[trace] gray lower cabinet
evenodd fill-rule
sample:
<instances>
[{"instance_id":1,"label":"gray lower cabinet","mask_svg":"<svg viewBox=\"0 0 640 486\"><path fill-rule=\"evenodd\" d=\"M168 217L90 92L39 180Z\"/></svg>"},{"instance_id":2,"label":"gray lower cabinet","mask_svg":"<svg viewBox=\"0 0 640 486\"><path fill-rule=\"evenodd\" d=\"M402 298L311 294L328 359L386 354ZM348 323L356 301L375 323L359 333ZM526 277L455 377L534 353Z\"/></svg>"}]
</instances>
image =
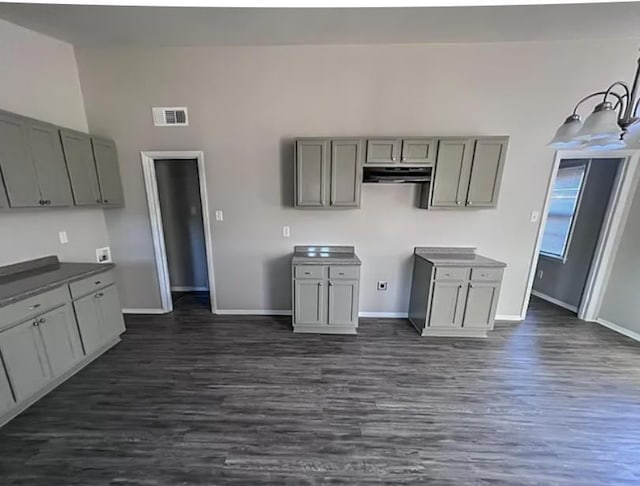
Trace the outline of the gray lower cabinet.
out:
<instances>
[{"instance_id":1,"label":"gray lower cabinet","mask_svg":"<svg viewBox=\"0 0 640 486\"><path fill-rule=\"evenodd\" d=\"M45 350L42 336L38 330L37 323L34 318L0 333L0 352L6 368L16 401L21 402L29 398L46 385L53 378Z\"/></svg>"},{"instance_id":2,"label":"gray lower cabinet","mask_svg":"<svg viewBox=\"0 0 640 486\"><path fill-rule=\"evenodd\" d=\"M359 266L342 266L294 265L293 270L293 326L295 332L301 332L347 334L356 334L358 325L359 293Z\"/></svg>"},{"instance_id":3,"label":"gray lower cabinet","mask_svg":"<svg viewBox=\"0 0 640 486\"><path fill-rule=\"evenodd\" d=\"M118 294L113 281L113 272L105 272L3 307L0 322L0 424L9 420L70 376L75 371L87 364L99 354L117 342L119 337L125 330ZM90 292L89 296L81 296L77 292ZM71 295L78 298L72 304Z\"/></svg>"},{"instance_id":4,"label":"gray lower cabinet","mask_svg":"<svg viewBox=\"0 0 640 486\"><path fill-rule=\"evenodd\" d=\"M74 202L75 206L98 206L102 204L102 199L99 186L96 165L94 159L91 138L88 134L66 129L60 129L60 137L71 184Z\"/></svg>"},{"instance_id":5,"label":"gray lower cabinet","mask_svg":"<svg viewBox=\"0 0 640 486\"><path fill-rule=\"evenodd\" d=\"M439 140L435 166L434 178L432 185L430 201L424 197L420 207L427 208L496 208L508 143L508 137L483 137L481 138L447 138Z\"/></svg>"},{"instance_id":6,"label":"gray lower cabinet","mask_svg":"<svg viewBox=\"0 0 640 486\"><path fill-rule=\"evenodd\" d=\"M111 140L95 137L91 137L93 151L98 177L101 195L102 205L108 207L119 207L124 206L124 198L117 154L115 143Z\"/></svg>"},{"instance_id":7,"label":"gray lower cabinet","mask_svg":"<svg viewBox=\"0 0 640 486\"><path fill-rule=\"evenodd\" d=\"M362 176L362 143L360 139L300 139L296 141L295 154L295 200L294 205L298 208L322 208L327 209L350 208L356 208L360 207Z\"/></svg>"},{"instance_id":8,"label":"gray lower cabinet","mask_svg":"<svg viewBox=\"0 0 640 486\"><path fill-rule=\"evenodd\" d=\"M409 319L422 336L486 337L488 331L493 329L503 271L501 268L484 269L480 267L468 268L455 267L451 269L439 266L437 267L419 257L415 257L409 312Z\"/></svg>"}]
</instances>

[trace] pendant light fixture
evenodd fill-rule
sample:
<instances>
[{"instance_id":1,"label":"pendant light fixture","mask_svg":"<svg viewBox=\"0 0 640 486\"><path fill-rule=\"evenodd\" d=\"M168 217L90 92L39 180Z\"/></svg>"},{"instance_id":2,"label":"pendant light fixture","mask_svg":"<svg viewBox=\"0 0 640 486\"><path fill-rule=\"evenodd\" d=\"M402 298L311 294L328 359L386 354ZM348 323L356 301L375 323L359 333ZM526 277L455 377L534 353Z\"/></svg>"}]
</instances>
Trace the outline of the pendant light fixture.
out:
<instances>
[{"instance_id":1,"label":"pendant light fixture","mask_svg":"<svg viewBox=\"0 0 640 486\"><path fill-rule=\"evenodd\" d=\"M600 91L587 95L577 103L572 113L558 129L553 139L549 142L548 146L558 149L577 149L584 148L604 150L629 147L634 148L640 148L640 118L636 115L640 102L637 98L640 73L640 59L638 59L635 75L631 89L623 81L616 81L605 91ZM602 96L602 101L595 107L593 112L587 118L583 124L581 118L577 113L578 109L585 101Z\"/></svg>"}]
</instances>

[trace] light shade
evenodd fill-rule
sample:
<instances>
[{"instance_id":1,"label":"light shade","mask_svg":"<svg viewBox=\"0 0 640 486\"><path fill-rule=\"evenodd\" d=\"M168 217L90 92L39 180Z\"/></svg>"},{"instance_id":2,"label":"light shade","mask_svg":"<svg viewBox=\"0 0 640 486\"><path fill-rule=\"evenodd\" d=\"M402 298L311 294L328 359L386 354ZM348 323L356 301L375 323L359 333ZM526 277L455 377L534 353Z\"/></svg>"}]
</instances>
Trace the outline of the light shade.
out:
<instances>
[{"instance_id":1,"label":"light shade","mask_svg":"<svg viewBox=\"0 0 640 486\"><path fill-rule=\"evenodd\" d=\"M618 124L618 115L610 102L604 102L596 106L593 113L586 119L582 127L576 135L575 138L579 140L588 141L595 140L601 138L609 138L615 136L619 136L621 132L620 126Z\"/></svg>"},{"instance_id":2,"label":"light shade","mask_svg":"<svg viewBox=\"0 0 640 486\"><path fill-rule=\"evenodd\" d=\"M609 150L622 149L628 146L627 145L626 142L621 139L619 135L615 135L610 137L593 139L585 145L585 149L586 148L593 150Z\"/></svg>"},{"instance_id":3,"label":"light shade","mask_svg":"<svg viewBox=\"0 0 640 486\"><path fill-rule=\"evenodd\" d=\"M623 141L624 139L625 146L631 149L640 149L640 118L638 118L630 125L626 128Z\"/></svg>"},{"instance_id":4,"label":"light shade","mask_svg":"<svg viewBox=\"0 0 640 486\"><path fill-rule=\"evenodd\" d=\"M567 118L563 124L559 127L554 137L547 145L547 146L560 149L565 148L578 148L584 144L584 142L580 140L576 140L575 136L579 132L582 125L579 115L573 114Z\"/></svg>"}]
</instances>

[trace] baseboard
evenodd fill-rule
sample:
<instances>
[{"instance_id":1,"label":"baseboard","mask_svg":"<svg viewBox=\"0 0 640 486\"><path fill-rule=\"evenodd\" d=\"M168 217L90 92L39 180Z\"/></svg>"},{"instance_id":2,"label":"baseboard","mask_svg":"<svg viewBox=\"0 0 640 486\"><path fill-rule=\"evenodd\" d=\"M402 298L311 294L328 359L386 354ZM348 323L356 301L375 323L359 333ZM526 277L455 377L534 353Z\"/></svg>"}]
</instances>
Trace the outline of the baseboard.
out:
<instances>
[{"instance_id":1,"label":"baseboard","mask_svg":"<svg viewBox=\"0 0 640 486\"><path fill-rule=\"evenodd\" d=\"M221 315L266 315L289 316L292 314L290 310L282 310L248 309L217 309L214 314Z\"/></svg>"},{"instance_id":2,"label":"baseboard","mask_svg":"<svg viewBox=\"0 0 640 486\"><path fill-rule=\"evenodd\" d=\"M636 341L640 341L640 333L635 332L613 323L599 317L595 322L614 331L626 336Z\"/></svg>"},{"instance_id":3,"label":"baseboard","mask_svg":"<svg viewBox=\"0 0 640 486\"><path fill-rule=\"evenodd\" d=\"M169 313L160 308L123 308L122 310L123 314L166 314Z\"/></svg>"},{"instance_id":4,"label":"baseboard","mask_svg":"<svg viewBox=\"0 0 640 486\"><path fill-rule=\"evenodd\" d=\"M200 291L207 291L210 290L206 287L201 287L181 286L171 286L169 290L179 292Z\"/></svg>"},{"instance_id":5,"label":"baseboard","mask_svg":"<svg viewBox=\"0 0 640 486\"><path fill-rule=\"evenodd\" d=\"M552 297L538 291L532 290L531 294L539 298L549 302L572 312L577 312L577 307L571 305Z\"/></svg>"},{"instance_id":6,"label":"baseboard","mask_svg":"<svg viewBox=\"0 0 640 486\"><path fill-rule=\"evenodd\" d=\"M76 374L117 344L122 340L118 335L116 338L104 345L91 355L86 357L62 375L50 382L42 389L29 398L18 404L7 413L0 417L0 428L19 415L28 408L37 402L56 388Z\"/></svg>"},{"instance_id":7,"label":"baseboard","mask_svg":"<svg viewBox=\"0 0 640 486\"><path fill-rule=\"evenodd\" d=\"M408 312L373 312L363 311L359 313L359 317L368 318L408 318Z\"/></svg>"},{"instance_id":8,"label":"baseboard","mask_svg":"<svg viewBox=\"0 0 640 486\"><path fill-rule=\"evenodd\" d=\"M524 320L524 318L520 315L496 315L495 320L496 321L517 321L519 322Z\"/></svg>"}]
</instances>

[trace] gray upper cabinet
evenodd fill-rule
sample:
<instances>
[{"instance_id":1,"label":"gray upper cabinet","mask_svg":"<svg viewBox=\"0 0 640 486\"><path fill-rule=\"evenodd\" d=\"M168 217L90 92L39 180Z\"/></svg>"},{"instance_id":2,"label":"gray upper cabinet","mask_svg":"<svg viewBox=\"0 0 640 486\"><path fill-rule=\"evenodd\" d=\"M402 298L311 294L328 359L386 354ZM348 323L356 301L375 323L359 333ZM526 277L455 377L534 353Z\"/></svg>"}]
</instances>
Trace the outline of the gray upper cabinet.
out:
<instances>
[{"instance_id":1,"label":"gray upper cabinet","mask_svg":"<svg viewBox=\"0 0 640 486\"><path fill-rule=\"evenodd\" d=\"M0 333L0 349L17 403L27 399L43 387L51 378L51 374L43 342L35 320L30 320Z\"/></svg>"},{"instance_id":2,"label":"gray upper cabinet","mask_svg":"<svg viewBox=\"0 0 640 486\"><path fill-rule=\"evenodd\" d=\"M38 328L42 336L51 370L54 378L60 376L70 369L83 358L83 354L77 327L71 308L70 303L65 305L40 316L37 318Z\"/></svg>"},{"instance_id":3,"label":"gray upper cabinet","mask_svg":"<svg viewBox=\"0 0 640 486\"><path fill-rule=\"evenodd\" d=\"M0 162L10 206L15 208L34 207L43 206L35 168L29 152L27 134L26 120L22 117L6 112L0 111Z\"/></svg>"},{"instance_id":4,"label":"gray upper cabinet","mask_svg":"<svg viewBox=\"0 0 640 486\"><path fill-rule=\"evenodd\" d=\"M360 140L334 140L332 142L330 171L331 175L330 182L330 205L338 207L360 207L360 195L362 178L361 147L362 145Z\"/></svg>"},{"instance_id":5,"label":"gray upper cabinet","mask_svg":"<svg viewBox=\"0 0 640 486\"><path fill-rule=\"evenodd\" d=\"M296 145L295 180L295 205L298 207L326 207L327 157L328 141L324 140L297 140Z\"/></svg>"},{"instance_id":6,"label":"gray upper cabinet","mask_svg":"<svg viewBox=\"0 0 640 486\"><path fill-rule=\"evenodd\" d=\"M332 140L318 139L301 139L296 141L295 158L295 207L302 208L356 208L360 207L362 176L362 141L358 139L336 139Z\"/></svg>"},{"instance_id":7,"label":"gray upper cabinet","mask_svg":"<svg viewBox=\"0 0 640 486\"><path fill-rule=\"evenodd\" d=\"M496 207L504 164L508 140L506 137L487 137L476 140L475 147L468 191L466 201L467 206L480 207Z\"/></svg>"},{"instance_id":8,"label":"gray upper cabinet","mask_svg":"<svg viewBox=\"0 0 640 486\"><path fill-rule=\"evenodd\" d=\"M455 208L459 207L472 208L496 208L509 137L484 137L476 139L462 139L458 138L444 139L439 140L430 207L439 208Z\"/></svg>"},{"instance_id":9,"label":"gray upper cabinet","mask_svg":"<svg viewBox=\"0 0 640 486\"><path fill-rule=\"evenodd\" d=\"M366 156L365 163L370 164L394 164L399 160L399 156L401 144L401 139L391 138L386 139L381 138L379 139L369 139L366 143Z\"/></svg>"},{"instance_id":10,"label":"gray upper cabinet","mask_svg":"<svg viewBox=\"0 0 640 486\"><path fill-rule=\"evenodd\" d=\"M434 164L436 157L437 140L434 138L407 138L402 140L402 149L401 162L404 164Z\"/></svg>"},{"instance_id":11,"label":"gray upper cabinet","mask_svg":"<svg viewBox=\"0 0 640 486\"><path fill-rule=\"evenodd\" d=\"M46 206L72 206L73 202L70 184L58 131L57 127L36 121L27 121L29 147L35 167L42 200Z\"/></svg>"},{"instance_id":12,"label":"gray upper cabinet","mask_svg":"<svg viewBox=\"0 0 640 486\"><path fill-rule=\"evenodd\" d=\"M112 207L119 207L124 206L124 198L115 143L111 140L95 137L91 137L94 156L98 177L102 201L103 206Z\"/></svg>"},{"instance_id":13,"label":"gray upper cabinet","mask_svg":"<svg viewBox=\"0 0 640 486\"><path fill-rule=\"evenodd\" d=\"M90 136L84 133L66 129L60 129L60 136L70 180L75 206L99 206L102 202Z\"/></svg>"},{"instance_id":14,"label":"gray upper cabinet","mask_svg":"<svg viewBox=\"0 0 640 486\"><path fill-rule=\"evenodd\" d=\"M473 155L473 140L464 138L452 138L439 140L431 200L431 207L458 207L465 204L471 162Z\"/></svg>"}]
</instances>

